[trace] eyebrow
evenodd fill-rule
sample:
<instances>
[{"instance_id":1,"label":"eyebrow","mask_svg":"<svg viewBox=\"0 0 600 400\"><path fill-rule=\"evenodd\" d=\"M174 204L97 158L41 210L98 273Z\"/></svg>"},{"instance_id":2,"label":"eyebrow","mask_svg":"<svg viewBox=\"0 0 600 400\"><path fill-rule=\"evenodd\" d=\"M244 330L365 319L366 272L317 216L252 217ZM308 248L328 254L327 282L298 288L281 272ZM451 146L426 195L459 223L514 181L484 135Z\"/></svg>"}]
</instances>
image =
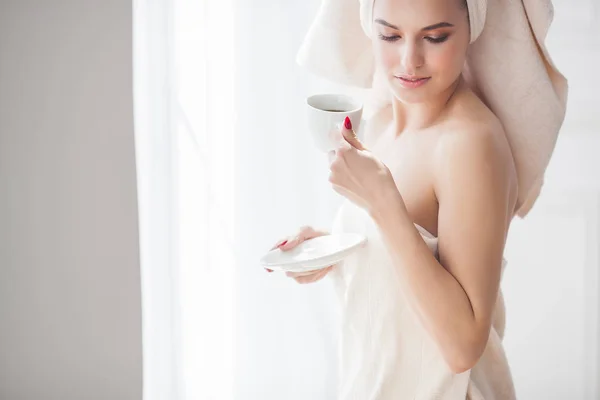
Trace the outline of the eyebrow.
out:
<instances>
[{"instance_id":1,"label":"eyebrow","mask_svg":"<svg viewBox=\"0 0 600 400\"><path fill-rule=\"evenodd\" d=\"M447 22L442 22L422 28L422 31L428 31L440 28L449 27L454 27L454 25ZM398 30L400 29L396 26L382 19L375 19L374 22L375 22L393 29Z\"/></svg>"}]
</instances>

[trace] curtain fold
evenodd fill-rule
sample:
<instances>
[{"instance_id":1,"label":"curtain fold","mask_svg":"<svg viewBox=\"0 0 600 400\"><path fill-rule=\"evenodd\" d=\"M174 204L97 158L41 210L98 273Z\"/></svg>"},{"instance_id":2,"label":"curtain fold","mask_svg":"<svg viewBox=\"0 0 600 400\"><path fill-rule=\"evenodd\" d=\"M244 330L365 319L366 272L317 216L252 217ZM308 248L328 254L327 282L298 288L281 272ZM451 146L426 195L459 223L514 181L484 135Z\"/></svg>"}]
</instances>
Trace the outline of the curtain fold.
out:
<instances>
[{"instance_id":1,"label":"curtain fold","mask_svg":"<svg viewBox=\"0 0 600 400\"><path fill-rule=\"evenodd\" d=\"M233 388L233 289L233 142L233 30L223 33L219 27L219 15L232 15L232 0L134 0L134 90L142 275L144 365L144 400L178 400L231 399Z\"/></svg>"}]
</instances>

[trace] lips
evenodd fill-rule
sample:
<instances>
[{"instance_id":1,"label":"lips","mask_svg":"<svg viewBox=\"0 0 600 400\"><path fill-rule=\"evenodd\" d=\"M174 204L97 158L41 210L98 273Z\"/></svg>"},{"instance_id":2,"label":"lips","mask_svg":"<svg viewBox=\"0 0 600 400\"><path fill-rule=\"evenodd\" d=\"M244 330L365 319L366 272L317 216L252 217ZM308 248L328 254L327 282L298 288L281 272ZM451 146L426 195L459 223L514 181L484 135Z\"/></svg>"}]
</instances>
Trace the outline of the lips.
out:
<instances>
[{"instance_id":1,"label":"lips","mask_svg":"<svg viewBox=\"0 0 600 400\"><path fill-rule=\"evenodd\" d=\"M411 89L417 88L422 86L426 84L430 79L430 77L420 77L400 76L395 77L399 80L400 86L401 84L404 88Z\"/></svg>"},{"instance_id":2,"label":"lips","mask_svg":"<svg viewBox=\"0 0 600 400\"><path fill-rule=\"evenodd\" d=\"M399 79L410 82L417 82L421 80L428 79L428 77L416 77L402 76L398 76Z\"/></svg>"}]
</instances>

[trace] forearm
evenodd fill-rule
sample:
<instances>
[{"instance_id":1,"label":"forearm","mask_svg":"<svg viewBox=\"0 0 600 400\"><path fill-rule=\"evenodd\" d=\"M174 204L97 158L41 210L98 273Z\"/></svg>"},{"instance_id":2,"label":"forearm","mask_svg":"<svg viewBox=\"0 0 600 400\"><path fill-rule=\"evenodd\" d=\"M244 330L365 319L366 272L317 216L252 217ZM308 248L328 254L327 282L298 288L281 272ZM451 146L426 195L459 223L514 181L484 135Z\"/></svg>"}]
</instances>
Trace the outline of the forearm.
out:
<instances>
[{"instance_id":1,"label":"forearm","mask_svg":"<svg viewBox=\"0 0 600 400\"><path fill-rule=\"evenodd\" d=\"M481 337L479 331L484 325L475 319L470 300L460 284L436 259L412 222L399 193L392 193L383 204L374 208L371 212L397 268L399 279L408 301L425 328L438 344L443 355L450 367L457 372L469 369L480 352L481 346L477 338Z\"/></svg>"}]
</instances>

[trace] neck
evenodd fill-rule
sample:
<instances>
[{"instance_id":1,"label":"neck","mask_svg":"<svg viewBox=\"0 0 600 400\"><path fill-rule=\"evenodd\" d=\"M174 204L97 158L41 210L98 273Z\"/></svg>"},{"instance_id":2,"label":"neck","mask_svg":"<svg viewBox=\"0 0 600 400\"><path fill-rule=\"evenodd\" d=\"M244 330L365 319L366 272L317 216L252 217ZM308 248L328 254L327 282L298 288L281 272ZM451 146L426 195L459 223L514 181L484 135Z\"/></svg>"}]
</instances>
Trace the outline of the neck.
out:
<instances>
[{"instance_id":1,"label":"neck","mask_svg":"<svg viewBox=\"0 0 600 400\"><path fill-rule=\"evenodd\" d=\"M451 99L453 95L462 85L462 75L459 79L437 97L426 102L410 104L402 102L394 96L392 102L394 118L395 131L397 136L408 130L420 130L431 126L442 114L445 110L448 103Z\"/></svg>"}]
</instances>

